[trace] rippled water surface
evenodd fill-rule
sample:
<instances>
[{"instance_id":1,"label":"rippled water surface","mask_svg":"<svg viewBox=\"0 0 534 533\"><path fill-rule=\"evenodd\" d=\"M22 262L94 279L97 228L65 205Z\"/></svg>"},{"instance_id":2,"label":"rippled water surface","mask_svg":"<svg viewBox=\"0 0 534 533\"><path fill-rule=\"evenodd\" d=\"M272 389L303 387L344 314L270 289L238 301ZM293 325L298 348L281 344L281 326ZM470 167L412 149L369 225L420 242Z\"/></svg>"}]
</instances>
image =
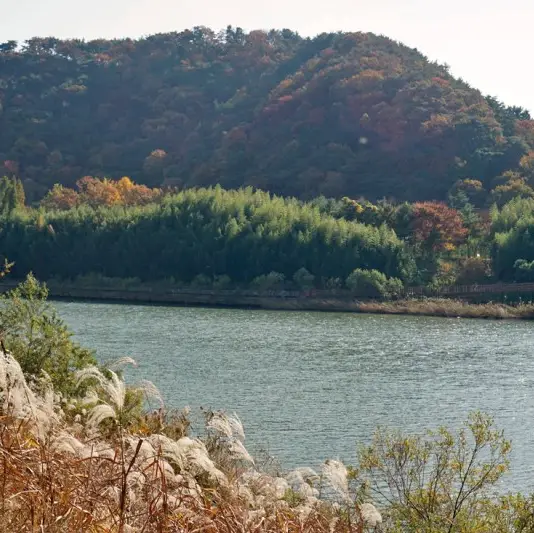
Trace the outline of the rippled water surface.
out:
<instances>
[{"instance_id":1,"label":"rippled water surface","mask_svg":"<svg viewBox=\"0 0 534 533\"><path fill-rule=\"evenodd\" d=\"M491 321L327 313L167 307L74 302L55 302L57 308L83 345L96 348L100 360L129 354L139 362L138 368L128 374L129 379L150 379L157 385L170 406L208 407L236 411L244 421L249 448L266 447L285 467L317 465L329 456L350 462L354 460L357 443L366 443L378 424L415 431L443 424L455 427L475 408L491 412L513 442L512 473L506 481L511 488L534 490L534 367L533 356L534 323L518 321Z\"/></svg>"}]
</instances>

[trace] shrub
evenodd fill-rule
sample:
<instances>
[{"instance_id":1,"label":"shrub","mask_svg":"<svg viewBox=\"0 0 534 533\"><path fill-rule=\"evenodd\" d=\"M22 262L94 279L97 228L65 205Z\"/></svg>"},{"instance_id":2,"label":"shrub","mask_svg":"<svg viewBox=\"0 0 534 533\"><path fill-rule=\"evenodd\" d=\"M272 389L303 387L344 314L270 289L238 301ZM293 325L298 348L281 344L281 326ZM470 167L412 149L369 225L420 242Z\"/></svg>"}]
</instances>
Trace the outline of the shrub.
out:
<instances>
[{"instance_id":1,"label":"shrub","mask_svg":"<svg viewBox=\"0 0 534 533\"><path fill-rule=\"evenodd\" d=\"M481 284L490 282L492 273L491 266L491 262L487 259L479 257L472 257L464 261L459 271L456 281L457 284L463 284L468 285L480 283Z\"/></svg>"},{"instance_id":2,"label":"shrub","mask_svg":"<svg viewBox=\"0 0 534 533\"><path fill-rule=\"evenodd\" d=\"M439 260L437 263L437 267L429 287L434 290L440 290L441 288L453 285L456 283L458 275L457 265L455 263L448 261Z\"/></svg>"},{"instance_id":3,"label":"shrub","mask_svg":"<svg viewBox=\"0 0 534 533\"><path fill-rule=\"evenodd\" d=\"M397 278L392 277L390 278L386 278L386 284L384 288L384 296L388 298L398 298L402 296L404 291L404 285L402 281Z\"/></svg>"},{"instance_id":4,"label":"shrub","mask_svg":"<svg viewBox=\"0 0 534 533\"><path fill-rule=\"evenodd\" d=\"M332 290L341 288L343 285L343 281L339 278L327 278L324 284L326 289Z\"/></svg>"},{"instance_id":5,"label":"shrub","mask_svg":"<svg viewBox=\"0 0 534 533\"><path fill-rule=\"evenodd\" d=\"M220 276L215 276L213 283L213 288L220 289L224 289L228 288L232 285L232 281L230 277L227 275L218 275Z\"/></svg>"},{"instance_id":6,"label":"shrub","mask_svg":"<svg viewBox=\"0 0 534 533\"><path fill-rule=\"evenodd\" d=\"M515 277L516 281L523 282L529 282L534 281L534 261L527 261L524 259L518 259L514 264L515 273Z\"/></svg>"},{"instance_id":7,"label":"shrub","mask_svg":"<svg viewBox=\"0 0 534 533\"><path fill-rule=\"evenodd\" d=\"M284 275L278 272L273 271L266 275L261 275L253 279L252 286L262 290L269 290L282 288L285 279Z\"/></svg>"},{"instance_id":8,"label":"shrub","mask_svg":"<svg viewBox=\"0 0 534 533\"><path fill-rule=\"evenodd\" d=\"M72 336L64 323L57 315L55 310L47 302L48 291L45 285L40 283L30 274L17 288L0 297L0 335L6 347L18 360L27 379L34 382L44 371L49 375L55 391L70 397L76 386L74 375L75 371L95 363L92 352L81 347L72 340Z\"/></svg>"},{"instance_id":9,"label":"shrub","mask_svg":"<svg viewBox=\"0 0 534 533\"><path fill-rule=\"evenodd\" d=\"M302 267L293 274L293 280L298 287L302 289L305 289L313 287L315 278L315 276L309 272L306 268Z\"/></svg>"},{"instance_id":10,"label":"shrub","mask_svg":"<svg viewBox=\"0 0 534 533\"><path fill-rule=\"evenodd\" d=\"M212 287L213 282L212 281L209 277L203 274L198 274L198 275L194 277L190 285L194 288L208 288Z\"/></svg>"},{"instance_id":11,"label":"shrub","mask_svg":"<svg viewBox=\"0 0 534 533\"><path fill-rule=\"evenodd\" d=\"M349 289L359 296L374 298L395 298L400 296L403 291L403 284L401 280L397 278L389 278L384 274L376 270L370 270L356 269L346 278L346 284Z\"/></svg>"},{"instance_id":12,"label":"shrub","mask_svg":"<svg viewBox=\"0 0 534 533\"><path fill-rule=\"evenodd\" d=\"M390 503L386 520L386 531L399 532L459 532L468 533L512 530L502 527L511 505L489 499L496 485L509 467L510 442L504 438L502 431L496 429L492 418L481 413L472 413L457 434L443 428L422 437L381 430L376 433L370 446L360 449L359 468L353 471L353 478L366 485L379 497Z\"/></svg>"}]
</instances>

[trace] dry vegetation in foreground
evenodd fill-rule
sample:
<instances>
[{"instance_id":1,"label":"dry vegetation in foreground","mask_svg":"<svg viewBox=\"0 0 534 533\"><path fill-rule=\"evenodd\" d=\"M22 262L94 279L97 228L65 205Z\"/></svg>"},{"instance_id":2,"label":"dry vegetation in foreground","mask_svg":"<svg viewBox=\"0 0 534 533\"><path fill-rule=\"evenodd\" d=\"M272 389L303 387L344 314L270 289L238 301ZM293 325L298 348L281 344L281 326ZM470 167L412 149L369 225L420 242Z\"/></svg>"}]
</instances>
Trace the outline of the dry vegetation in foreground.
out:
<instances>
[{"instance_id":1,"label":"dry vegetation in foreground","mask_svg":"<svg viewBox=\"0 0 534 533\"><path fill-rule=\"evenodd\" d=\"M289 532L362 532L379 525L382 517L370 503L357 504L349 495L347 468L339 461L327 461L319 475L310 469L298 469L285 476L270 475L257 467L245 447L243 427L238 418L220 413L209 413L207 420L208 437L201 440L182 435L187 425L185 415L170 421L161 409L133 424L127 424L127 387L114 371L90 367L77 373L79 384L86 382L93 385L84 399L65 403L54 393L49 383L40 383L39 388L45 392L39 395L27 385L19 364L10 354L2 352L0 356L0 477L0 522L2 531L91 532ZM142 391L149 393L156 392L150 384L142 384ZM336 498L323 500L324 490Z\"/></svg>"},{"instance_id":2,"label":"dry vegetation in foreground","mask_svg":"<svg viewBox=\"0 0 534 533\"><path fill-rule=\"evenodd\" d=\"M493 319L534 319L534 304L528 303L513 305L498 303L491 303L477 304L445 298L431 298L427 299L411 299L383 302L378 301L358 302L357 311L366 313L389 314L420 315L430 316Z\"/></svg>"}]
</instances>

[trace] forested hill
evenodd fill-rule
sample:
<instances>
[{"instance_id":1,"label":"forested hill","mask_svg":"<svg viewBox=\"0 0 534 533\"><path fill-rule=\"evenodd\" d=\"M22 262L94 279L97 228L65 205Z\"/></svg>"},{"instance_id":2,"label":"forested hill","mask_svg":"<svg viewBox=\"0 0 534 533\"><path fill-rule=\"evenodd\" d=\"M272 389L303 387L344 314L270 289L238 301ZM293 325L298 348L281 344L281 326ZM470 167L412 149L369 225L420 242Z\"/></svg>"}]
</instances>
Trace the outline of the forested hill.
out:
<instances>
[{"instance_id":1,"label":"forested hill","mask_svg":"<svg viewBox=\"0 0 534 533\"><path fill-rule=\"evenodd\" d=\"M279 194L309 198L317 195L377 198L388 197L400 200L443 199L457 179L479 179L487 190L495 187L504 171L518 169L521 157L534 146L534 123L524 109L508 108L449 75L446 67L430 62L418 52L387 38L365 33L323 34L306 40L289 30L245 33L232 27L219 34L201 27L190 31L152 36L138 40L63 41L50 38L0 44L0 163L1 173L19 175L30 199L40 197L56 182L71 186L83 175L118 177L126 175L148 185L204 186L219 183L228 188L251 185Z\"/></svg>"}]
</instances>

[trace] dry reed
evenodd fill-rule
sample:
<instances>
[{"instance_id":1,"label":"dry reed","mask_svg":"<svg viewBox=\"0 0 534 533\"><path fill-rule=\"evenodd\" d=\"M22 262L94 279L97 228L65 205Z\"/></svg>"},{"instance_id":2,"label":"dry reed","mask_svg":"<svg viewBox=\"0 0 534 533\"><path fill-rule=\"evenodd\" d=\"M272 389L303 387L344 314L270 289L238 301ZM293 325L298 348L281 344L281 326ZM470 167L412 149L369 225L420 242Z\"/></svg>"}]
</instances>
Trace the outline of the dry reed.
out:
<instances>
[{"instance_id":1,"label":"dry reed","mask_svg":"<svg viewBox=\"0 0 534 533\"><path fill-rule=\"evenodd\" d=\"M327 464L321 477L310 471L296 471L284 477L272 476L256 468L244 445L244 430L238 418L216 413L208 420L209 436L205 442L178 434L174 438L145 429L134 430L126 428L119 412L124 402L125 387L114 373L107 379L94 369L84 371L79 379L94 378L107 393L85 416L69 424L56 398L39 396L27 386L18 363L8 354L0 352L0 531L61 533L82 531L107 533L156 532L213 533L217 532L360 533L380 523L380 516L374 507L366 504L360 507L348 496L345 467L337 461ZM342 496L340 504L319 498L312 482L325 476ZM100 433L97 428L106 417L114 421L114 430ZM166 419L159 417L158 429L162 430Z\"/></svg>"},{"instance_id":2,"label":"dry reed","mask_svg":"<svg viewBox=\"0 0 534 533\"><path fill-rule=\"evenodd\" d=\"M439 299L432 299L413 299L383 302L376 301L358 302L354 310L365 313L415 315L464 318L497 319L534 319L534 304L509 305L500 303L473 304L464 301L443 298Z\"/></svg>"}]
</instances>

